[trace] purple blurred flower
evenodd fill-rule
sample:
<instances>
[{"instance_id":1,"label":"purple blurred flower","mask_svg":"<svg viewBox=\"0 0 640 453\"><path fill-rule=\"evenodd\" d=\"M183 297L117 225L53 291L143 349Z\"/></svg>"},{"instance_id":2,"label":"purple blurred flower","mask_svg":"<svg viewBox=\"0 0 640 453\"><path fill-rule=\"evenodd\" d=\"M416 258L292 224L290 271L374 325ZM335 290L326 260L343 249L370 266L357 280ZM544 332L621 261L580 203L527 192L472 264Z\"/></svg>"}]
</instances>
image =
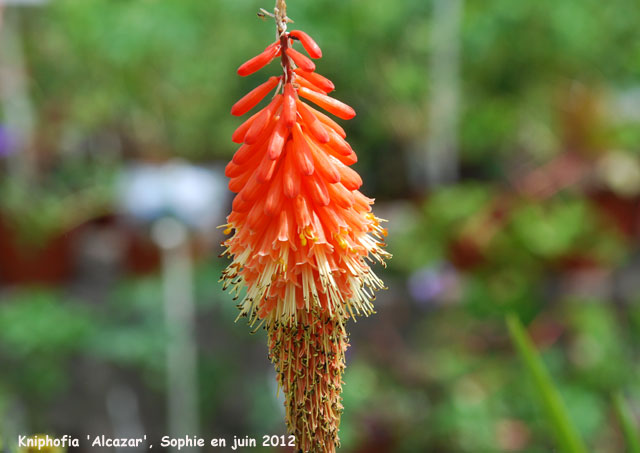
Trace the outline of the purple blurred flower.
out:
<instances>
[{"instance_id":1,"label":"purple blurred flower","mask_svg":"<svg viewBox=\"0 0 640 453\"><path fill-rule=\"evenodd\" d=\"M0 157L4 157L9 155L16 151L16 140L9 130L5 125L0 125Z\"/></svg>"},{"instance_id":2,"label":"purple blurred flower","mask_svg":"<svg viewBox=\"0 0 640 453\"><path fill-rule=\"evenodd\" d=\"M410 276L407 282L408 289L410 294L415 301L426 308L430 305L436 305L440 303L450 301L455 299L459 288L459 278L454 268L445 263L419 269Z\"/></svg>"}]
</instances>

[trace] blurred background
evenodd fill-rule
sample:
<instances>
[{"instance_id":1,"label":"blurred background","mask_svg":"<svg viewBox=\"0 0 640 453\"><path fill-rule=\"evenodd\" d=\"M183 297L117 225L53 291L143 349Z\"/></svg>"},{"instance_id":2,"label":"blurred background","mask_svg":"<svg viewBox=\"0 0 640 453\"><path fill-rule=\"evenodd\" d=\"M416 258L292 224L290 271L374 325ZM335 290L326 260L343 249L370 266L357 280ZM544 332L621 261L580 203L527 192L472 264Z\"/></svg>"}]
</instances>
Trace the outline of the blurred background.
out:
<instances>
[{"instance_id":1,"label":"blurred background","mask_svg":"<svg viewBox=\"0 0 640 453\"><path fill-rule=\"evenodd\" d=\"M611 395L622 395L637 425L640 401L640 5L630 1L506 0L289 0L289 15L320 44L325 54L317 69L336 83L335 96L356 108L358 117L343 124L357 153L366 194L376 198L375 214L389 220L389 268L376 270L390 289L377 295L377 315L351 324L341 435L344 452L549 452L555 449L552 431L526 368L510 341L504 315L514 313L522 319L590 452L627 452ZM167 0L3 1L0 45L0 450L14 451L18 434L48 433L54 435L160 436L172 433L219 437L285 434L282 401L276 397L275 373L267 358L266 337L235 320L238 309L217 281L228 260L220 258L221 230L231 199L222 170L236 148L229 137L242 120L229 115L230 105L278 68L277 64L243 80L235 69L274 40L274 22L256 17L259 8L273 9L273 1Z\"/></svg>"}]
</instances>

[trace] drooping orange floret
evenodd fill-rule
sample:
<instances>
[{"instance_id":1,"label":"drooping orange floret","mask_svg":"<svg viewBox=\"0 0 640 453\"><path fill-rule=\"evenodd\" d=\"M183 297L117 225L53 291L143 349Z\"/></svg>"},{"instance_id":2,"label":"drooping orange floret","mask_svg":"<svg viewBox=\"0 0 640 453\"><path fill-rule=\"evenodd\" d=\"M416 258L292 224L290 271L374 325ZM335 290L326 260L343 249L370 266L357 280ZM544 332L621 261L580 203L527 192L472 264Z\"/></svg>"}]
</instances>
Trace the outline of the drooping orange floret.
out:
<instances>
[{"instance_id":1,"label":"drooping orange floret","mask_svg":"<svg viewBox=\"0 0 640 453\"><path fill-rule=\"evenodd\" d=\"M282 103L282 94L277 94L266 108L254 115L255 119L243 136L241 143L243 142L249 145L257 142L261 137L267 126Z\"/></svg>"},{"instance_id":2,"label":"drooping orange floret","mask_svg":"<svg viewBox=\"0 0 640 453\"><path fill-rule=\"evenodd\" d=\"M239 144L243 143L245 135L249 129L252 125L257 116L261 114L260 111L252 116L244 122L236 129L232 135L232 141Z\"/></svg>"},{"instance_id":3,"label":"drooping orange floret","mask_svg":"<svg viewBox=\"0 0 640 453\"><path fill-rule=\"evenodd\" d=\"M270 45L262 52L258 55L249 60L240 66L237 71L238 75L243 76L247 76L261 69L273 60L277 55L280 50L278 43L277 42Z\"/></svg>"},{"instance_id":4,"label":"drooping orange floret","mask_svg":"<svg viewBox=\"0 0 640 453\"><path fill-rule=\"evenodd\" d=\"M308 89L304 87L301 87L297 90L299 95L313 102L320 107L342 119L348 120L353 118L356 114L353 108L331 97Z\"/></svg>"},{"instance_id":5,"label":"drooping orange floret","mask_svg":"<svg viewBox=\"0 0 640 453\"><path fill-rule=\"evenodd\" d=\"M242 115L255 107L275 88L276 92L266 105L236 129L231 140L241 144L225 170L231 192L236 193L224 233L230 235L223 244L233 261L223 273L223 287L239 297L242 290L247 290L240 304L240 317L248 317L250 324L263 323L268 332L270 357L276 367L280 387L284 390L287 426L296 437L297 448L305 452L334 452L339 443L338 430L342 407L340 395L345 351L348 345L345 323L350 317L372 314L373 291L383 288L383 283L369 268L370 257L382 263L390 255L383 250L386 231L371 211L373 201L359 192L363 180L350 166L358 160L347 140L345 130L330 117L308 104L305 99L341 119L352 119L356 114L352 108L327 94L335 89L331 81L315 72L315 63L291 46L298 41L313 59L323 55L316 42L303 31L286 31L286 14L275 8L279 39L259 54L239 67L238 74L245 76L258 70L280 55L283 75L271 77L234 104L231 114Z\"/></svg>"},{"instance_id":6,"label":"drooping orange floret","mask_svg":"<svg viewBox=\"0 0 640 453\"><path fill-rule=\"evenodd\" d=\"M292 59L294 63L304 70L310 72L312 72L316 70L315 63L307 57L293 48L288 48L286 51L288 56Z\"/></svg>"},{"instance_id":7,"label":"drooping orange floret","mask_svg":"<svg viewBox=\"0 0 640 453\"><path fill-rule=\"evenodd\" d=\"M322 57L322 52L320 48L317 44L309 35L302 31L298 30L294 30L288 33L292 37L299 40L309 55L313 58L317 59Z\"/></svg>"},{"instance_id":8,"label":"drooping orange floret","mask_svg":"<svg viewBox=\"0 0 640 453\"><path fill-rule=\"evenodd\" d=\"M231 110L232 115L237 116L243 115L257 105L268 93L274 89L281 78L275 77L270 77L268 80L254 89L234 104Z\"/></svg>"},{"instance_id":9,"label":"drooping orange floret","mask_svg":"<svg viewBox=\"0 0 640 453\"><path fill-rule=\"evenodd\" d=\"M300 68L296 68L294 71L296 75L300 76L297 80L305 79L305 80L321 89L327 93L335 90L335 85L330 80L323 76L315 72L309 72L305 71Z\"/></svg>"}]
</instances>

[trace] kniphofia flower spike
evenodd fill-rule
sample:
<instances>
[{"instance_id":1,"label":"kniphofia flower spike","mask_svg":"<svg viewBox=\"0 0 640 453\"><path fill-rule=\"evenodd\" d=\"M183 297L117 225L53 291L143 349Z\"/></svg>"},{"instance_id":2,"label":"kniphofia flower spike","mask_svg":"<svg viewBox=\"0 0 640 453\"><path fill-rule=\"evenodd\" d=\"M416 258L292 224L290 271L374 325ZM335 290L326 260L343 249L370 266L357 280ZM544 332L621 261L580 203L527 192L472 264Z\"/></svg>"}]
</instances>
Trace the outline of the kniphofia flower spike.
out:
<instances>
[{"instance_id":1,"label":"kniphofia flower spike","mask_svg":"<svg viewBox=\"0 0 640 453\"><path fill-rule=\"evenodd\" d=\"M244 288L247 293L239 305L241 317L248 317L250 325L263 324L268 332L270 357L278 374L279 385L285 395L287 428L296 436L297 448L305 452L334 452L339 443L338 430L342 408L340 396L347 344L346 319L373 313L373 291L383 288L383 283L370 269L368 261L376 260L382 263L390 255L383 250L386 231L371 211L372 200L360 193L361 177L349 167L358 160L346 139L345 131L330 117L319 111L318 107L339 118L347 120L356 116L351 107L328 95L335 87L331 81L315 72L315 62L293 47L297 40L310 57L316 59L322 56L321 49L309 35L298 30L288 32L284 1L278 0L275 14L278 31L276 41L238 68L238 74L244 76L254 73L279 56L283 73L268 79L237 102L230 111L235 115L246 114L275 89L275 94L265 106L238 127L231 139L241 145L226 168L230 190L236 193L224 232L231 235L223 244L233 263L223 272L224 289L231 288L237 299Z\"/></svg>"}]
</instances>

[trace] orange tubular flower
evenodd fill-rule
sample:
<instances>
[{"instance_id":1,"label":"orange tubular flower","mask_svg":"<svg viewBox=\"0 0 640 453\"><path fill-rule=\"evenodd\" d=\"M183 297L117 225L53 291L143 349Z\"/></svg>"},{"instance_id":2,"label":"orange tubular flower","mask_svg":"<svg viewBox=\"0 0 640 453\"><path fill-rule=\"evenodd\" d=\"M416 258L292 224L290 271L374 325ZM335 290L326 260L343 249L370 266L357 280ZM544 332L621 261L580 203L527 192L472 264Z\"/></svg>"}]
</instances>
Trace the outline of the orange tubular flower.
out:
<instances>
[{"instance_id":1,"label":"orange tubular flower","mask_svg":"<svg viewBox=\"0 0 640 453\"><path fill-rule=\"evenodd\" d=\"M240 66L238 73L243 76L256 72L280 54L283 75L271 77L237 102L232 109L234 116L247 113L275 88L277 92L265 107L242 124L233 135L233 142L242 143L224 172L230 178L229 187L236 194L224 233L232 235L223 243L233 262L223 273L224 289L230 288L237 298L242 289L246 289L239 317L248 317L250 325L261 324L268 330L269 354L278 374L279 386L284 390L287 427L296 436L297 449L306 452L334 452L339 443L338 430L342 408L340 395L348 341L344 322L353 316L373 314L373 292L384 287L369 267L371 257L381 263L390 255L383 250L386 231L371 211L373 201L358 191L363 181L349 166L357 160L344 131L334 120L304 102L302 97L341 119L354 118L355 110L326 94L335 88L331 81L315 73L315 63L292 47L297 40L311 57L318 58L323 54L311 36L299 31L288 32L284 1L279 0L275 13L279 38L257 56Z\"/></svg>"}]
</instances>

